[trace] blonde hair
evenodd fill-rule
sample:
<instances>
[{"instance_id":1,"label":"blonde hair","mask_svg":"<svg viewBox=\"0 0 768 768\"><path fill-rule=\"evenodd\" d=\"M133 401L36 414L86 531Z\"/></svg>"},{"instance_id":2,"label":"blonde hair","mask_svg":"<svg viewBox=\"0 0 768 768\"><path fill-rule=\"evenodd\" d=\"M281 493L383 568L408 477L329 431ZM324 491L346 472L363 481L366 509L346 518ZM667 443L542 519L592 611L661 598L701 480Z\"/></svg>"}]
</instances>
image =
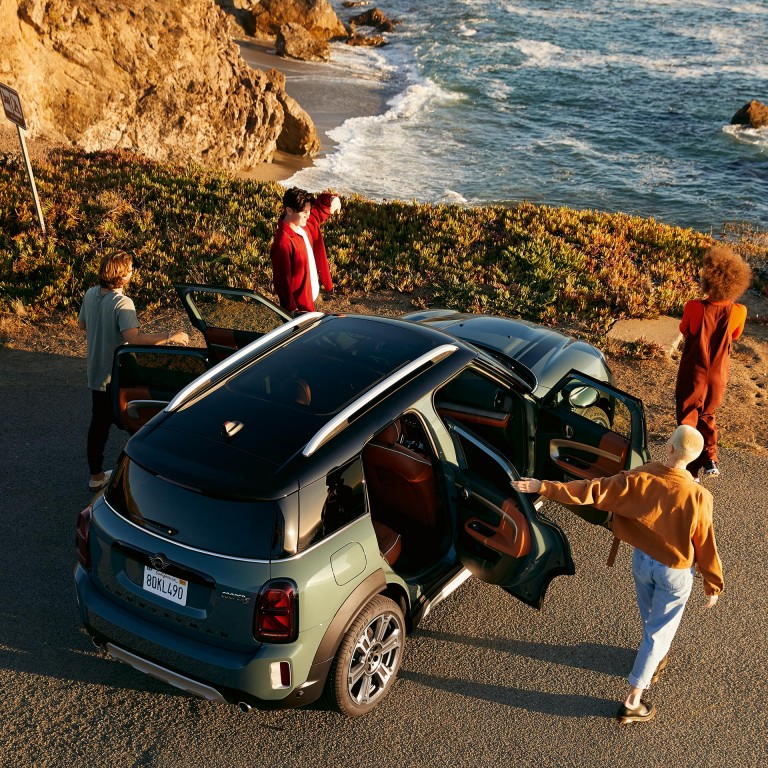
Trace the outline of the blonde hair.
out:
<instances>
[{"instance_id":1,"label":"blonde hair","mask_svg":"<svg viewBox=\"0 0 768 768\"><path fill-rule=\"evenodd\" d=\"M711 301L719 302L724 301L734 301L747 291L749 287L752 275L750 266L730 247L722 245L718 245L711 248L704 254L701 276L702 289Z\"/></svg>"},{"instance_id":2,"label":"blonde hair","mask_svg":"<svg viewBox=\"0 0 768 768\"><path fill-rule=\"evenodd\" d=\"M133 256L122 251L104 257L101 262L99 272L99 282L101 287L107 289L112 290L122 287L127 277L131 272L133 263Z\"/></svg>"},{"instance_id":3,"label":"blonde hair","mask_svg":"<svg viewBox=\"0 0 768 768\"><path fill-rule=\"evenodd\" d=\"M693 427L686 425L680 425L673 432L670 439L675 455L676 459L683 460L687 463L694 461L701 453L704 447L704 439L700 432Z\"/></svg>"}]
</instances>

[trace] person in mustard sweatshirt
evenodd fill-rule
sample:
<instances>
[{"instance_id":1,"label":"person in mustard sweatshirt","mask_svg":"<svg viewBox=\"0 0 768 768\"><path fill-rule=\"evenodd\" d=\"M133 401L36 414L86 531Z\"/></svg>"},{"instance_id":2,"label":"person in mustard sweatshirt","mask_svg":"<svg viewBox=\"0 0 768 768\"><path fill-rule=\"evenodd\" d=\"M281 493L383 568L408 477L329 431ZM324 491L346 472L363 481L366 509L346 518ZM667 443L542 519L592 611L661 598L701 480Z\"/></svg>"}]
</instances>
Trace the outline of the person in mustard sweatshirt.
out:
<instances>
[{"instance_id":1,"label":"person in mustard sweatshirt","mask_svg":"<svg viewBox=\"0 0 768 768\"><path fill-rule=\"evenodd\" d=\"M732 342L740 337L744 329L747 312L745 306L734 301L748 289L751 279L751 270L748 264L729 247L720 245L712 248L704 254L700 285L706 298L687 301L679 329L684 339L684 347L680 360L675 390L677 423L695 427L704 436L704 450L687 468L695 478L702 469L705 477L714 477L720 474L718 460L715 412L723 400L728 378Z\"/></svg>"},{"instance_id":2,"label":"person in mustard sweatshirt","mask_svg":"<svg viewBox=\"0 0 768 768\"><path fill-rule=\"evenodd\" d=\"M651 720L657 708L642 695L659 676L667 663L669 649L682 617L693 583L695 566L701 574L706 598L704 608L713 608L724 585L720 558L717 550L713 525L713 505L711 492L694 481L686 466L702 452L703 439L700 433L688 424L677 427L666 444L666 462L651 461L638 468L595 480L577 480L566 483L523 478L511 483L515 490L525 493L536 493L566 505L590 504L612 514L612 529L615 537L634 546L632 568L638 605L643 627L643 637L631 672L628 677L630 688L615 717L623 724Z\"/></svg>"}]
</instances>

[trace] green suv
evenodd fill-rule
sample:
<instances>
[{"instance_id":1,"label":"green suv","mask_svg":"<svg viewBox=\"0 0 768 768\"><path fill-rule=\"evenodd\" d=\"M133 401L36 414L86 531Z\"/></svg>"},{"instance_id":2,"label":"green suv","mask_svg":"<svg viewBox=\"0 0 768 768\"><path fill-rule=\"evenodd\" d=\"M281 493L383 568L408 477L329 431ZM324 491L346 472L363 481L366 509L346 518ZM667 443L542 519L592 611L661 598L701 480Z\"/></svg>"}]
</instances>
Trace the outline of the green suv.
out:
<instances>
[{"instance_id":1,"label":"green suv","mask_svg":"<svg viewBox=\"0 0 768 768\"><path fill-rule=\"evenodd\" d=\"M202 350L124 346L116 352L112 391L116 420L133 433L106 489L78 516L75 579L81 620L94 642L111 656L209 701L237 703L242 709L302 706L321 699L351 717L367 713L385 698L400 668L407 635L435 606L472 575L539 609L552 578L574 572L569 545L561 529L509 486L518 473L546 477L589 477L633 466L647 458L642 404L601 379L573 370L543 389L531 370L516 359L422 323L381 317L308 314L290 320L277 308L249 292L180 285L180 296L208 345ZM548 339L549 330L527 325L524 332Z\"/></svg>"}]
</instances>

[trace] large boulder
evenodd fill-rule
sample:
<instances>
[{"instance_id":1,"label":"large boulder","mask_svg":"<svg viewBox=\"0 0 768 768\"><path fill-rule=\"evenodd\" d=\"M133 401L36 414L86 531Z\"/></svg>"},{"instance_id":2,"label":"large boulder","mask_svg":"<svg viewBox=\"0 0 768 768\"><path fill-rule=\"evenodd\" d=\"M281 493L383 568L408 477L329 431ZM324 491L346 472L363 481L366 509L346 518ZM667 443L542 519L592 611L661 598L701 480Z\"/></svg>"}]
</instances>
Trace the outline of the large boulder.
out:
<instances>
[{"instance_id":1,"label":"large boulder","mask_svg":"<svg viewBox=\"0 0 768 768\"><path fill-rule=\"evenodd\" d=\"M261 0L251 11L254 21L254 36L274 39L283 25L291 23L301 24L314 38L326 41L336 37L347 37L345 27L339 19L328 0Z\"/></svg>"},{"instance_id":2,"label":"large boulder","mask_svg":"<svg viewBox=\"0 0 768 768\"><path fill-rule=\"evenodd\" d=\"M309 32L300 24L292 22L283 25L279 28L276 38L275 45L278 55L285 56L306 61L329 61L331 54L330 46L327 41L318 39Z\"/></svg>"},{"instance_id":3,"label":"large boulder","mask_svg":"<svg viewBox=\"0 0 768 768\"><path fill-rule=\"evenodd\" d=\"M306 112L285 90L285 74L271 68L267 73L277 87L276 91L279 95L280 104L283 110L284 118L283 127L277 142L277 149L294 155L309 156L315 156L321 147L320 140L314 123Z\"/></svg>"},{"instance_id":4,"label":"large boulder","mask_svg":"<svg viewBox=\"0 0 768 768\"><path fill-rule=\"evenodd\" d=\"M394 21L390 19L378 8L373 8L350 17L349 22L353 27L362 26L373 27L382 32L392 32L399 21Z\"/></svg>"},{"instance_id":5,"label":"large boulder","mask_svg":"<svg viewBox=\"0 0 768 768\"><path fill-rule=\"evenodd\" d=\"M756 100L752 100L737 111L731 120L731 124L745 125L754 128L760 128L768 126L768 106Z\"/></svg>"},{"instance_id":6,"label":"large boulder","mask_svg":"<svg viewBox=\"0 0 768 768\"><path fill-rule=\"evenodd\" d=\"M93 0L0 0L0 80L17 89L21 96L30 135L59 143L71 143L90 151L128 147L154 160L190 160L215 167L235 170L271 160L284 126L284 86L266 73L248 67L228 32L224 15L212 0L186 0L182 3L159 3L155 0L127 0L109 5Z\"/></svg>"}]
</instances>

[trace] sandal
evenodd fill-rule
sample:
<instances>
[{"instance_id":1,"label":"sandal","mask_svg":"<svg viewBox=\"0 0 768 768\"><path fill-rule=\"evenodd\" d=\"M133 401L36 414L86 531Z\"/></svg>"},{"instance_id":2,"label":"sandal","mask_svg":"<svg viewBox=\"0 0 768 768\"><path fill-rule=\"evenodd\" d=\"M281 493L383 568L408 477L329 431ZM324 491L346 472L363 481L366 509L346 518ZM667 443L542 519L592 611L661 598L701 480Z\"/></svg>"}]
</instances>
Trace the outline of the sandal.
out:
<instances>
[{"instance_id":1,"label":"sandal","mask_svg":"<svg viewBox=\"0 0 768 768\"><path fill-rule=\"evenodd\" d=\"M651 683L657 683L663 671L666 667L668 663L668 654L666 653L659 663L651 679Z\"/></svg>"},{"instance_id":2,"label":"sandal","mask_svg":"<svg viewBox=\"0 0 768 768\"><path fill-rule=\"evenodd\" d=\"M616 717L620 724L626 724L634 722L641 722L650 720L656 715L656 707L649 701L641 700L640 706L636 709L632 709L623 704L619 708L617 712Z\"/></svg>"}]
</instances>

